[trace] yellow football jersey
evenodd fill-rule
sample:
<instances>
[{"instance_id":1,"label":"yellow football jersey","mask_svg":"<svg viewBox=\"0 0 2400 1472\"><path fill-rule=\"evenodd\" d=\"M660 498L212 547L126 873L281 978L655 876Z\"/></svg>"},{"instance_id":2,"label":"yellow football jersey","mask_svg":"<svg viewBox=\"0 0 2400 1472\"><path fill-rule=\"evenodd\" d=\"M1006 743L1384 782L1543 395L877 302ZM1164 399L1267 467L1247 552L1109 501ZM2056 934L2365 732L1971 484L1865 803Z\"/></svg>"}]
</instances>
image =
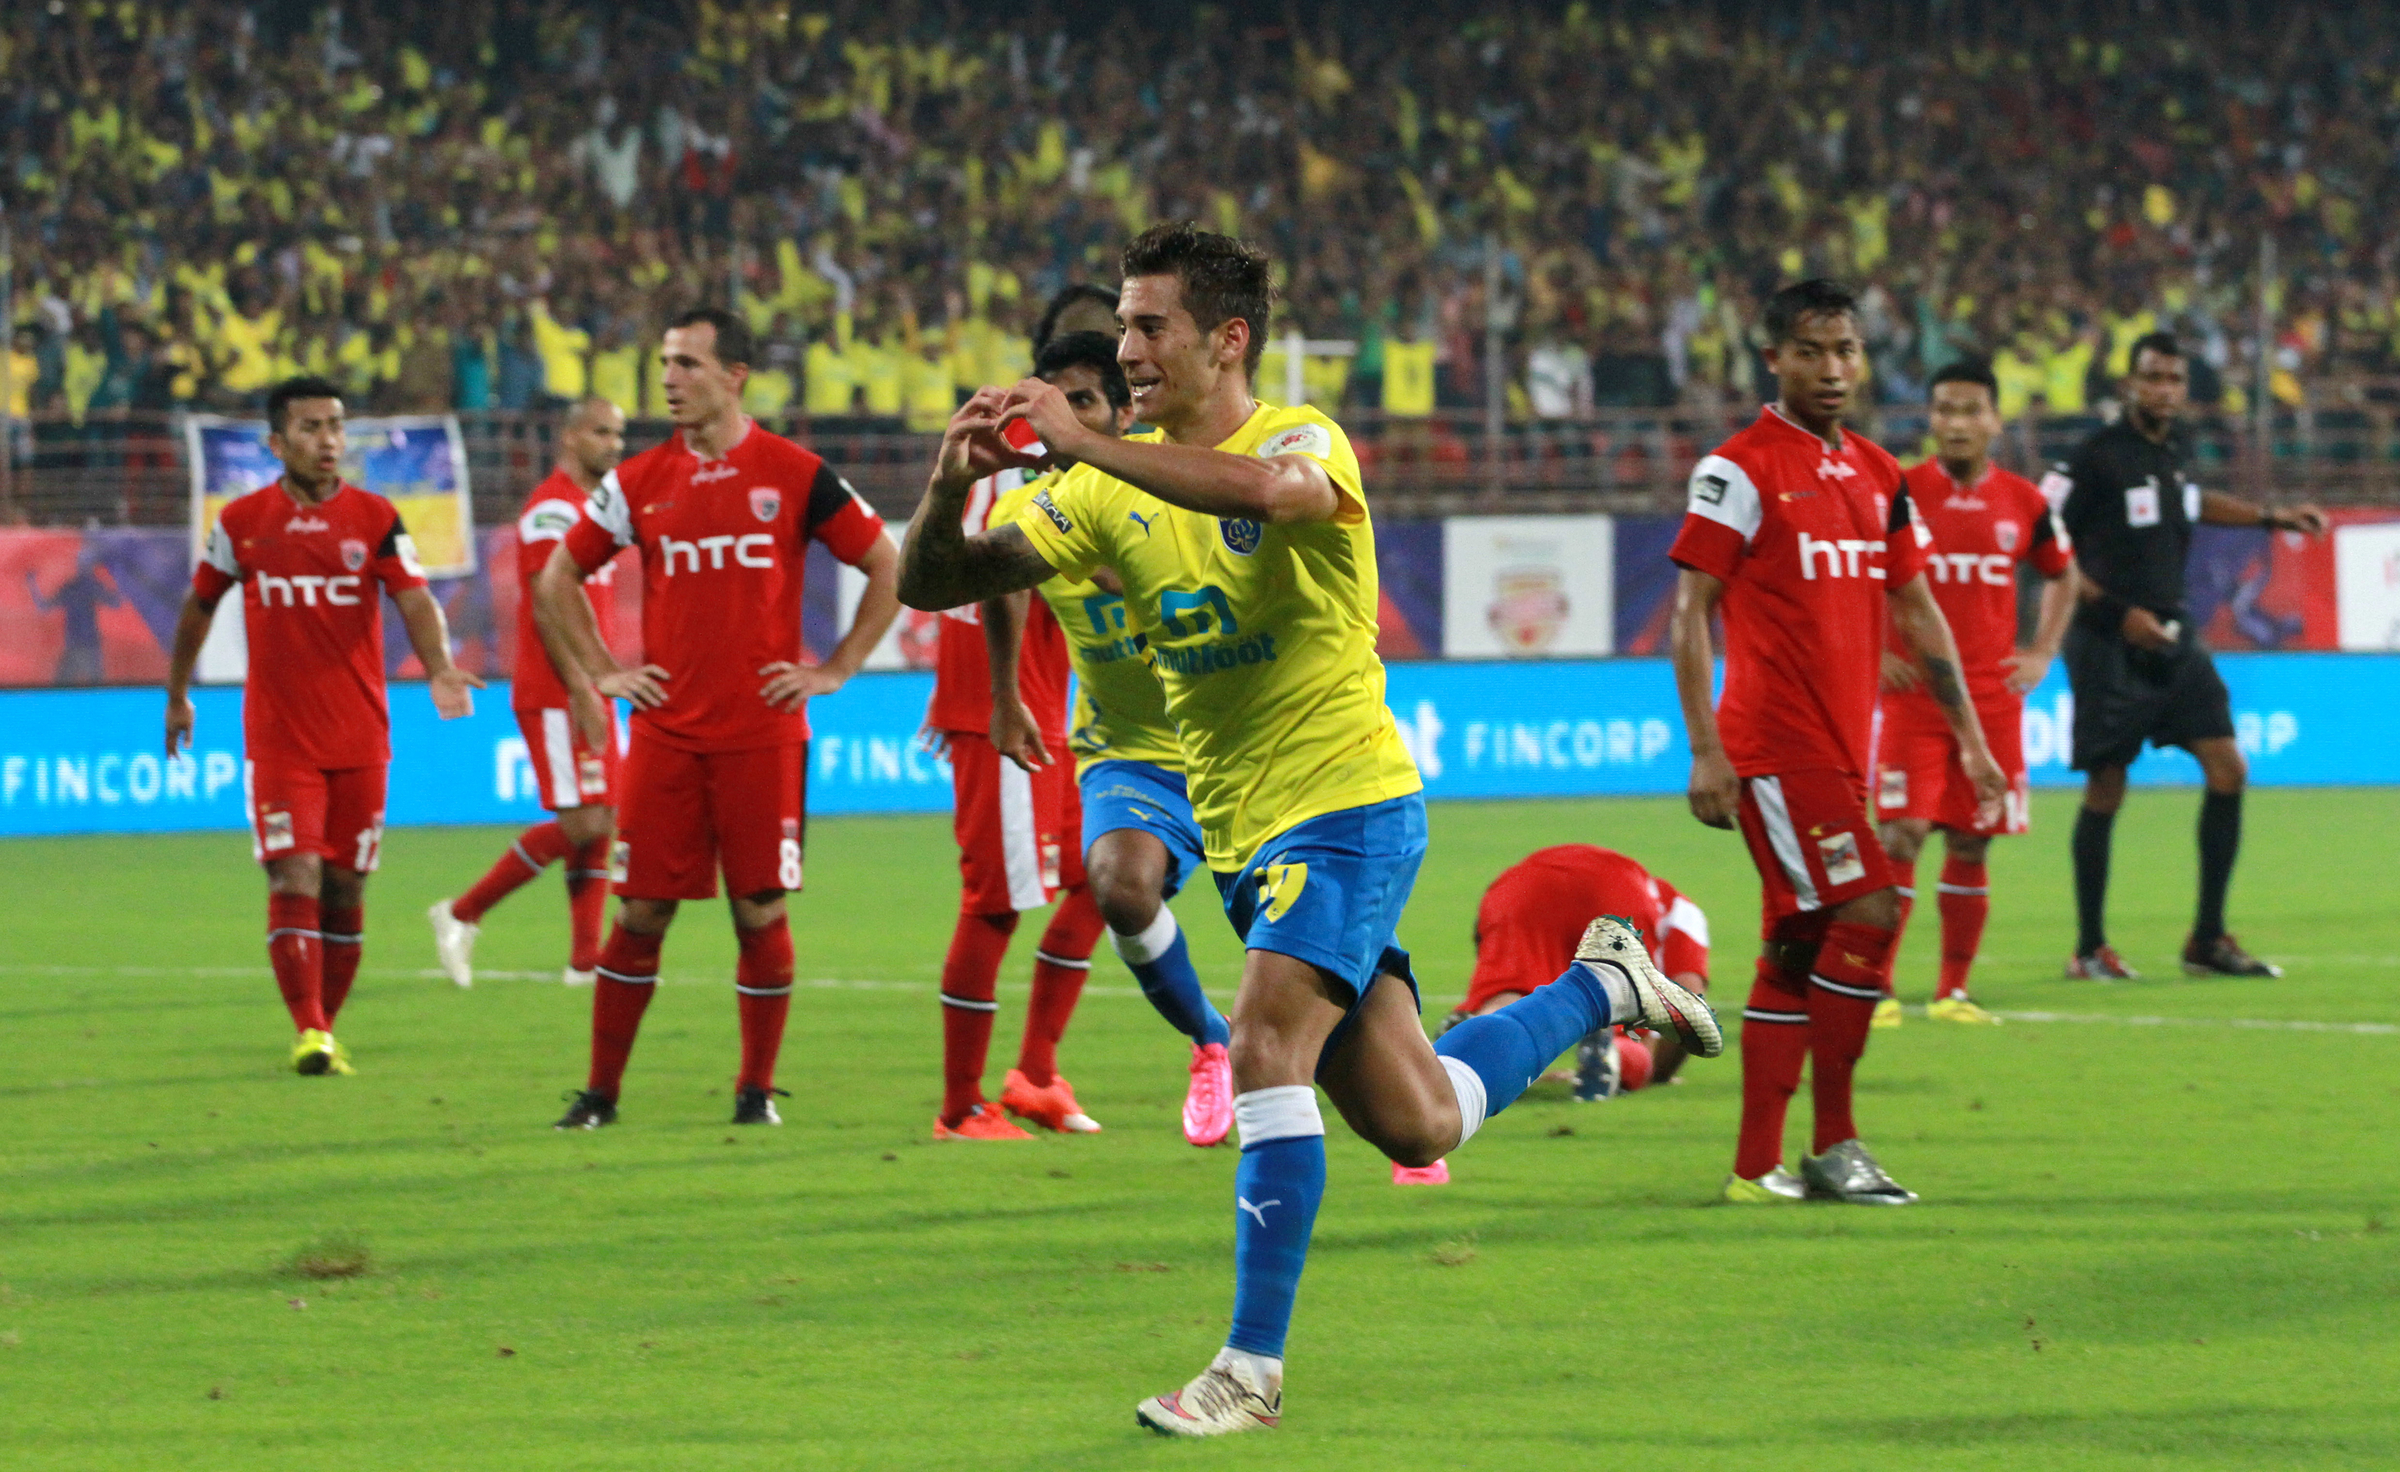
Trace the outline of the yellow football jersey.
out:
<instances>
[{"instance_id":1,"label":"yellow football jersey","mask_svg":"<svg viewBox=\"0 0 2400 1472\"><path fill-rule=\"evenodd\" d=\"M1283 525L1213 517L1172 507L1085 464L1034 490L1014 521L1060 574L1081 581L1098 565L1113 568L1124 582L1126 630L1145 638L1181 742L1191 794L1212 869L1234 872L1268 839L1312 817L1418 792L1423 784L1386 708L1384 670L1375 652L1379 592L1372 530L1355 455L1341 429L1315 408L1261 406L1218 450L1239 454L1311 456L1323 466L1343 501L1333 521Z\"/></svg>"},{"instance_id":2,"label":"yellow football jersey","mask_svg":"<svg viewBox=\"0 0 2400 1472\"><path fill-rule=\"evenodd\" d=\"M1060 574L1035 589L1050 606L1065 636L1076 689L1068 742L1077 759L1078 773L1093 762L1112 759L1143 761L1181 772L1183 755L1158 676L1149 663L1144 638L1127 627L1124 598L1091 581ZM1003 526L1016 518L1038 490L1048 489L1063 473L1053 471L1024 484L995 501L988 522Z\"/></svg>"}]
</instances>

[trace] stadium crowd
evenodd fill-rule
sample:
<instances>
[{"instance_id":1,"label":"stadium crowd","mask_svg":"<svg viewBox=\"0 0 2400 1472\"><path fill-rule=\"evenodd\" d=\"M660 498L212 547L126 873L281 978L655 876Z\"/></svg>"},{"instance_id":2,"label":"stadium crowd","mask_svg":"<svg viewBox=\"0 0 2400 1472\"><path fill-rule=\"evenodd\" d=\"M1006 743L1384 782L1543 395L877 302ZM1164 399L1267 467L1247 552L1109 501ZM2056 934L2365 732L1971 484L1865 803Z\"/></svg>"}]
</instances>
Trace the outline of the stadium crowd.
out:
<instances>
[{"instance_id":1,"label":"stadium crowd","mask_svg":"<svg viewBox=\"0 0 2400 1472\"><path fill-rule=\"evenodd\" d=\"M1484 404L1496 372L1518 418L1750 394L1757 301L1778 281L1818 272L1861 281L1881 395L1915 399L1931 371L1969 351L1993 355L2006 411L2085 411L2141 332L2169 325L2197 344L2198 398L2238 410L2250 385L2262 240L2275 242L2273 393L2296 404L2311 373L2388 367L2400 352L2400 242L2370 226L2400 202L2400 19L2375 7L2209 6L2169 28L2141 7L2026 6L1446 4L1164 8L1051 5L994 23L922 3L604 6L559 0L404 0L375 4L9 0L0 36L0 197L13 238L9 412L240 407L292 372L327 372L375 410L523 408L597 391L638 414L659 408L649 347L673 310L731 295L768 345L750 391L753 411L940 424L964 388L1024 372L1033 314L1062 283L1105 276L1121 240L1151 220L1182 215L1259 239L1281 264L1285 330L1356 345L1304 363L1311 399L1409 416Z\"/></svg>"}]
</instances>

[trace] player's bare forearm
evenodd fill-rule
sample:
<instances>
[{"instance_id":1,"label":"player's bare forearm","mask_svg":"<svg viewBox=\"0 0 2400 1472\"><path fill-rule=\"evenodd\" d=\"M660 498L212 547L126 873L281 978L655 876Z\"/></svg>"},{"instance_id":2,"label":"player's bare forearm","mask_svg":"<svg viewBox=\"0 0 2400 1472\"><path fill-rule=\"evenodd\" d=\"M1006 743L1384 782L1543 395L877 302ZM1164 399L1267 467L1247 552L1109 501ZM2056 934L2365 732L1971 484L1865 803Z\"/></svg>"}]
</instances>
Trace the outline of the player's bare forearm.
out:
<instances>
[{"instance_id":1,"label":"player's bare forearm","mask_svg":"<svg viewBox=\"0 0 2400 1472\"><path fill-rule=\"evenodd\" d=\"M2054 657L2061 646L2080 599L2080 576L2076 567L2071 561L2059 576L2046 581L2040 595L2033 649L2045 658Z\"/></svg>"},{"instance_id":2,"label":"player's bare forearm","mask_svg":"<svg viewBox=\"0 0 2400 1472\"><path fill-rule=\"evenodd\" d=\"M930 488L901 550L897 594L900 604L929 613L1032 588L1054 575L1054 570L1020 529L1012 524L968 537L962 530L963 492L953 501Z\"/></svg>"},{"instance_id":3,"label":"player's bare forearm","mask_svg":"<svg viewBox=\"0 0 2400 1472\"><path fill-rule=\"evenodd\" d=\"M2276 509L2222 492L2208 491L2202 493L2200 521L2206 524L2235 527L2264 527L2271 530L2297 531L2315 535L2323 534L2328 522L2322 510L2309 502L2286 509Z\"/></svg>"},{"instance_id":4,"label":"player's bare forearm","mask_svg":"<svg viewBox=\"0 0 2400 1472\"><path fill-rule=\"evenodd\" d=\"M896 590L900 553L888 534L881 532L857 566L867 579L850 628L821 667L843 680L857 671L882 639L897 616L900 605Z\"/></svg>"},{"instance_id":5,"label":"player's bare forearm","mask_svg":"<svg viewBox=\"0 0 2400 1472\"><path fill-rule=\"evenodd\" d=\"M166 687L170 701L183 698L188 692L196 663L212 622L215 604L203 604L197 592L188 592L181 607L172 639Z\"/></svg>"},{"instance_id":6,"label":"player's bare forearm","mask_svg":"<svg viewBox=\"0 0 2400 1472\"><path fill-rule=\"evenodd\" d=\"M1739 804L1739 780L1724 750L1713 707L1714 657L1710 628L1712 614L1725 589L1724 582L1708 574L1685 568L1679 575L1669 633L1671 655L1693 760L1686 798L1694 817L1710 827L1734 827Z\"/></svg>"},{"instance_id":7,"label":"player's bare forearm","mask_svg":"<svg viewBox=\"0 0 2400 1472\"><path fill-rule=\"evenodd\" d=\"M1928 581L1921 573L1891 594L1894 622L1922 673L1921 685L1942 709L1945 719L1963 745L1982 746L1984 740L1977 717L1964 685L1959 655L1948 622L1931 595Z\"/></svg>"},{"instance_id":8,"label":"player's bare forearm","mask_svg":"<svg viewBox=\"0 0 2400 1472\"><path fill-rule=\"evenodd\" d=\"M532 588L535 629L546 653L565 683L591 682L616 671L617 665L600 636L596 616L583 589L583 572L562 543L536 576Z\"/></svg>"},{"instance_id":9,"label":"player's bare forearm","mask_svg":"<svg viewBox=\"0 0 2400 1472\"><path fill-rule=\"evenodd\" d=\"M996 598L983 600L979 606L979 616L986 648L991 690L995 703L1016 700L1020 692L1019 670L1022 636L1032 596L1031 592L1021 591Z\"/></svg>"},{"instance_id":10,"label":"player's bare forearm","mask_svg":"<svg viewBox=\"0 0 2400 1472\"><path fill-rule=\"evenodd\" d=\"M445 613L428 588L409 588L394 595L394 602L401 616L410 644L430 678L453 669Z\"/></svg>"},{"instance_id":11,"label":"player's bare forearm","mask_svg":"<svg viewBox=\"0 0 2400 1472\"><path fill-rule=\"evenodd\" d=\"M1124 440L1095 434L1076 446L1077 458L1170 504L1211 516L1274 523L1301 523L1331 520L1340 510L1340 496L1321 464L1306 455L1287 455L1264 459L1196 446Z\"/></svg>"}]
</instances>

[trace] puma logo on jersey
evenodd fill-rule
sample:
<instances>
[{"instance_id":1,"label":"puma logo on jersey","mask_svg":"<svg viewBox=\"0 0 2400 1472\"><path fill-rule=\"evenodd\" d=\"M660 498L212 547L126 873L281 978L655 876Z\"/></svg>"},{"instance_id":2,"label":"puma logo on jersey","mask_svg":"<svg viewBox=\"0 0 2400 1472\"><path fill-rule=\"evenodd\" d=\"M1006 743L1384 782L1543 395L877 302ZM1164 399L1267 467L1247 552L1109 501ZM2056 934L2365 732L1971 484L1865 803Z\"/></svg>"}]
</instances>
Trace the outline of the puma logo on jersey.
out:
<instances>
[{"instance_id":1,"label":"puma logo on jersey","mask_svg":"<svg viewBox=\"0 0 2400 1472\"><path fill-rule=\"evenodd\" d=\"M1128 520L1133 520L1142 527L1147 535L1152 529L1152 518L1146 517L1137 512L1127 511Z\"/></svg>"},{"instance_id":2,"label":"puma logo on jersey","mask_svg":"<svg viewBox=\"0 0 2400 1472\"><path fill-rule=\"evenodd\" d=\"M776 540L771 534L755 533L741 536L717 535L688 541L666 536L659 537L660 556L667 576L671 578L677 573L679 557L688 571L696 573L702 570L702 556L706 553L708 570L722 570L726 565L726 552L731 549L735 563L742 567L769 569L778 566L772 552Z\"/></svg>"}]
</instances>

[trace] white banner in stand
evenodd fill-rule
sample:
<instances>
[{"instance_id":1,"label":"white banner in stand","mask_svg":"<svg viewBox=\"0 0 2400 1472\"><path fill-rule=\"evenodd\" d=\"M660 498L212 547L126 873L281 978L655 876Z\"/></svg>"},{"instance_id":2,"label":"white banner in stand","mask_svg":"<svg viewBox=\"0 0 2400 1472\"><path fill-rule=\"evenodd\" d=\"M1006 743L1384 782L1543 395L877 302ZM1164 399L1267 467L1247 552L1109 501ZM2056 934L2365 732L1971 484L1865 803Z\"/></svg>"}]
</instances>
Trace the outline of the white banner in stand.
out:
<instances>
[{"instance_id":1,"label":"white banner in stand","mask_svg":"<svg viewBox=\"0 0 2400 1472\"><path fill-rule=\"evenodd\" d=\"M1607 655L1614 652L1613 520L1604 514L1446 518L1444 525L1443 655L1450 658L1560 657Z\"/></svg>"}]
</instances>

